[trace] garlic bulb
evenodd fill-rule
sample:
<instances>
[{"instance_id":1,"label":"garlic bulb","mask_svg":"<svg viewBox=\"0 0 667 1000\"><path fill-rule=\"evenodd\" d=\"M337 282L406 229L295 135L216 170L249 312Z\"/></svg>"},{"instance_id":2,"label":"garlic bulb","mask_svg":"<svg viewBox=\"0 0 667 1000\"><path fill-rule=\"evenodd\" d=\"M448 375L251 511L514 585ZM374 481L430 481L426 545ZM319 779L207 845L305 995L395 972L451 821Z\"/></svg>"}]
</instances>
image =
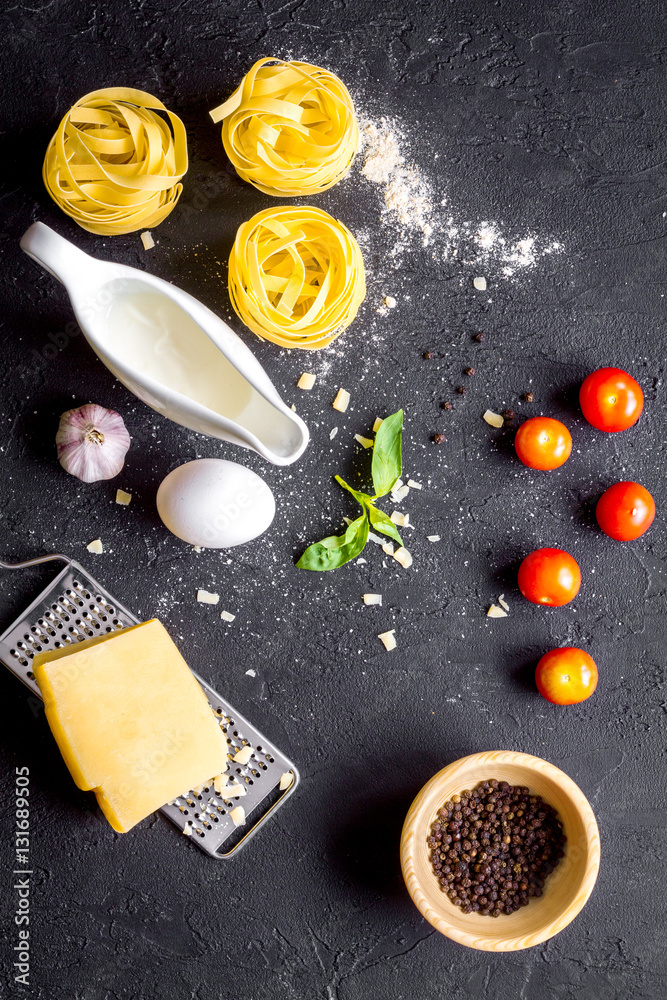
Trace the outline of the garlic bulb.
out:
<instances>
[{"instance_id":1,"label":"garlic bulb","mask_svg":"<svg viewBox=\"0 0 667 1000\"><path fill-rule=\"evenodd\" d=\"M130 437L120 414L96 404L90 403L62 414L56 438L58 459L65 471L88 483L110 479L116 476L123 467L126 453L130 446Z\"/></svg>"}]
</instances>

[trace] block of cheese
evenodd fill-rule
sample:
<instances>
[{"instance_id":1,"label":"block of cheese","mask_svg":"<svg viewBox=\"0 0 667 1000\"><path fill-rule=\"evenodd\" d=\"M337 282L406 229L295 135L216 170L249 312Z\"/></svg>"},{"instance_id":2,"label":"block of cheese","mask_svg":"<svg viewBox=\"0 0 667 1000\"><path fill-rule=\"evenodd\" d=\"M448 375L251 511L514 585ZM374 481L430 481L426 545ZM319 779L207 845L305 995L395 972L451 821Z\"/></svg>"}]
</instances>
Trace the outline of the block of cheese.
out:
<instances>
[{"instance_id":1,"label":"block of cheese","mask_svg":"<svg viewBox=\"0 0 667 1000\"><path fill-rule=\"evenodd\" d=\"M207 702L204 692L160 621L154 620L67 647L35 655L32 668L45 703L46 716L63 757L78 787L94 791L107 820L117 832L125 832L165 803L225 770L227 761L227 740Z\"/></svg>"}]
</instances>

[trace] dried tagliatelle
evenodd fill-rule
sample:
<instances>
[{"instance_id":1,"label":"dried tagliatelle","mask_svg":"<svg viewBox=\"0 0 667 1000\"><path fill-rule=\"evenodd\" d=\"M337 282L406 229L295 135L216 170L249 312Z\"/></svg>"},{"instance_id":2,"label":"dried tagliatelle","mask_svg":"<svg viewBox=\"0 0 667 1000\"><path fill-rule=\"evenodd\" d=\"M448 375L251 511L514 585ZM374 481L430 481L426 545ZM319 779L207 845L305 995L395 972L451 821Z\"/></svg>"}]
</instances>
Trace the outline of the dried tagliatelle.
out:
<instances>
[{"instance_id":1,"label":"dried tagliatelle","mask_svg":"<svg viewBox=\"0 0 667 1000\"><path fill-rule=\"evenodd\" d=\"M349 170L359 145L359 132L350 95L342 81L331 72L307 63L264 58L254 64L230 99L209 113L215 123L222 121L222 139L225 150L240 177L267 194L282 197L319 193L336 184Z\"/></svg>"},{"instance_id":2,"label":"dried tagliatelle","mask_svg":"<svg viewBox=\"0 0 667 1000\"><path fill-rule=\"evenodd\" d=\"M145 92L131 88L119 87L93 91L76 102L62 120L48 147L43 167L43 178L48 191L56 203L84 229L100 235L119 235L158 225L174 209L182 190L181 181L188 167L186 133L182 121L156 98Z\"/></svg>"},{"instance_id":3,"label":"dried tagliatelle","mask_svg":"<svg viewBox=\"0 0 667 1000\"><path fill-rule=\"evenodd\" d=\"M343 224L318 208L286 206L264 210L239 227L229 260L229 292L234 309L246 325L261 338L287 348L317 349L327 346L352 322L365 295L365 274L361 251L354 237Z\"/></svg>"}]
</instances>

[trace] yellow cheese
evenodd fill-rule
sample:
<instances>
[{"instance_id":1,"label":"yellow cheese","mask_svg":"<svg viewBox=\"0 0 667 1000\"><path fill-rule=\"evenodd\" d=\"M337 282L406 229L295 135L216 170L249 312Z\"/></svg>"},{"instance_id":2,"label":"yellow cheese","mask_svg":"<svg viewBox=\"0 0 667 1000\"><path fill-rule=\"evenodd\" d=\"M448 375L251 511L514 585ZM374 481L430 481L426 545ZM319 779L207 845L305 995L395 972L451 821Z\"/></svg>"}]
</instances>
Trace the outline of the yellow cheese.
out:
<instances>
[{"instance_id":1,"label":"yellow cheese","mask_svg":"<svg viewBox=\"0 0 667 1000\"><path fill-rule=\"evenodd\" d=\"M165 803L225 770L227 759L227 741L210 708L204 692L161 623L155 620L64 648L35 655L32 668L45 702L46 716L63 757L78 787L94 791L107 820L117 832L125 832Z\"/></svg>"}]
</instances>

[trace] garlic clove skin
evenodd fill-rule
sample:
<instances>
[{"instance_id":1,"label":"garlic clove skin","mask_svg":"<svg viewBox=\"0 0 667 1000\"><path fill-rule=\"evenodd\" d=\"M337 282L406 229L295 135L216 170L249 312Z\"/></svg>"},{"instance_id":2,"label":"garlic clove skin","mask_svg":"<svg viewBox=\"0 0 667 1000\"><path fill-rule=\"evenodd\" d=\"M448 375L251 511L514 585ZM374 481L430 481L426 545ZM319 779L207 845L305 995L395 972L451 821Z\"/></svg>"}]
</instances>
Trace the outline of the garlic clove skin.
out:
<instances>
[{"instance_id":1,"label":"garlic clove skin","mask_svg":"<svg viewBox=\"0 0 667 1000\"><path fill-rule=\"evenodd\" d=\"M62 414L56 437L57 453L60 463L66 472L87 483L111 479L122 470L131 441L130 436L119 413L96 404L89 403Z\"/></svg>"}]
</instances>

